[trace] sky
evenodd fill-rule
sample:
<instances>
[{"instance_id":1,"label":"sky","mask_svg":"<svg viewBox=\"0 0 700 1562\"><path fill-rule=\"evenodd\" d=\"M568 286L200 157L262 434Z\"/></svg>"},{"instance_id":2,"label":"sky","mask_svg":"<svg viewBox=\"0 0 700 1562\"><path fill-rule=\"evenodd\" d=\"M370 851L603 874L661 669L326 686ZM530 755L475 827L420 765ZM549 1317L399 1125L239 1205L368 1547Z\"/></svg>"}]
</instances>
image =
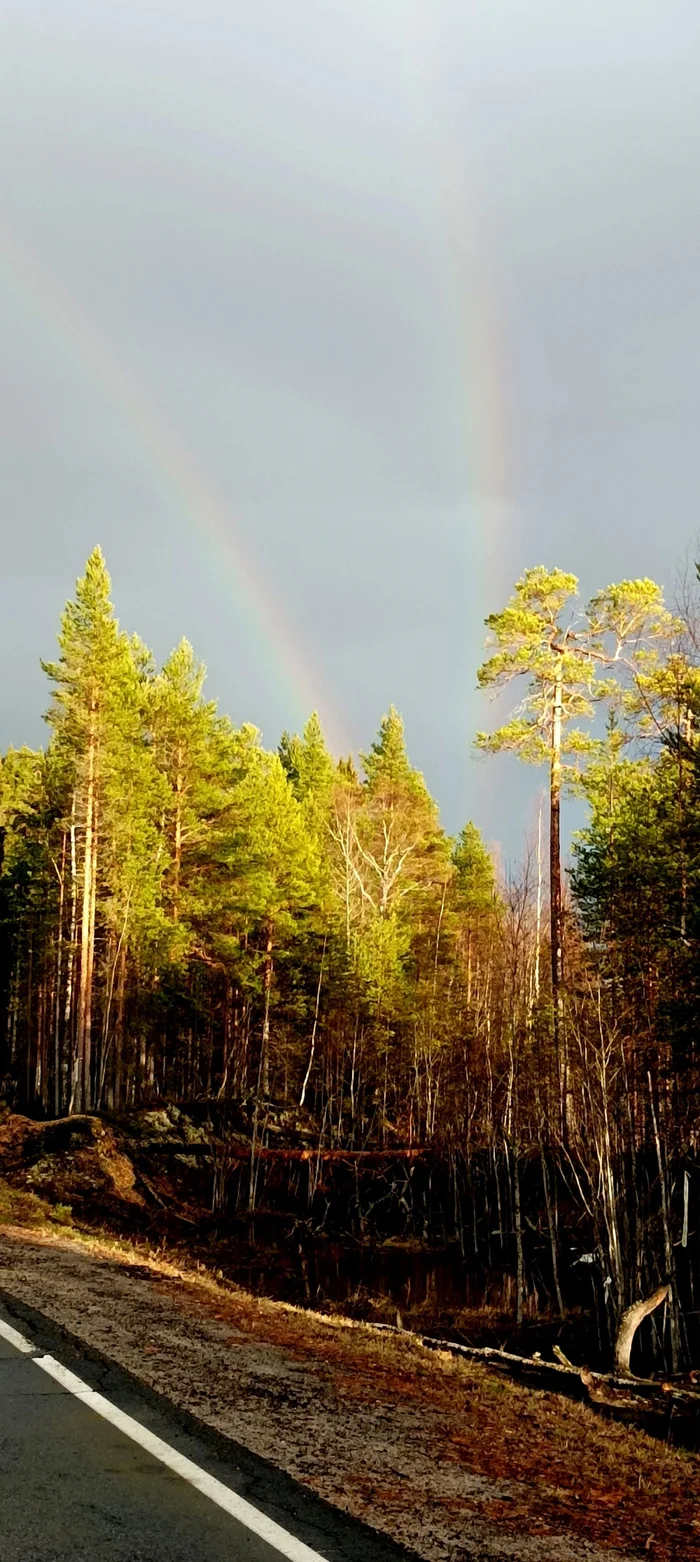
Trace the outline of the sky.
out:
<instances>
[{"instance_id":1,"label":"sky","mask_svg":"<svg viewBox=\"0 0 700 1562\"><path fill-rule=\"evenodd\" d=\"M254 720L269 747L318 707L336 752L366 748L391 701L403 712L409 747L453 832L470 816L509 857L519 853L542 778L507 759L475 759L472 736L495 717L476 685L487 613L501 607L523 569L541 563L574 571L585 595L617 578L650 575L668 588L698 533L700 394L700 9L694 0L356 0L18 0L0 0L0 628L4 674L0 688L0 745L43 742L47 688L38 660L52 655L60 611L96 542L106 555L121 623L141 634L161 661L185 634L209 668L209 692L235 721Z\"/></svg>"}]
</instances>

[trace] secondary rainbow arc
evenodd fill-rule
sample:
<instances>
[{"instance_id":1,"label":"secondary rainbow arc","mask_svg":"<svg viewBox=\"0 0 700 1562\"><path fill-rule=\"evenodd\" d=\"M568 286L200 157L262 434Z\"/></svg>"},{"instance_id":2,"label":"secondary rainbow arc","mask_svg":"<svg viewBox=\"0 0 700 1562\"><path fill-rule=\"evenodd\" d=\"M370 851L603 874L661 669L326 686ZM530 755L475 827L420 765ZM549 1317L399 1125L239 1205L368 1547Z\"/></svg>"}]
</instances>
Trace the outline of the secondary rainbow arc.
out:
<instances>
[{"instance_id":1,"label":"secondary rainbow arc","mask_svg":"<svg viewBox=\"0 0 700 1562\"><path fill-rule=\"evenodd\" d=\"M351 746L318 671L311 664L272 587L262 575L236 519L195 457L175 432L148 393L114 351L105 336L70 291L13 232L0 231L0 259L5 261L5 270L53 329L60 333L60 347L69 350L115 401L156 482L175 500L197 537L215 550L217 568L223 567L235 597L236 609L250 639L262 657L270 680L283 691L296 725L301 725L313 709L318 710L330 743L336 752L347 751Z\"/></svg>"}]
</instances>

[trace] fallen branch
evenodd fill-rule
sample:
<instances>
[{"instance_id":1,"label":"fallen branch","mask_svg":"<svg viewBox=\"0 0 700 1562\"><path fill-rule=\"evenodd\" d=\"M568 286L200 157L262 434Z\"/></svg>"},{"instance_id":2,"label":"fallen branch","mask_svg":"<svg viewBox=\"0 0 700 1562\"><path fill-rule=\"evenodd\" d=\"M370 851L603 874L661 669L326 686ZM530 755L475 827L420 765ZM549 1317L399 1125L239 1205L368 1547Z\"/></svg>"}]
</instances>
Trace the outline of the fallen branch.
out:
<instances>
[{"instance_id":1,"label":"fallen branch","mask_svg":"<svg viewBox=\"0 0 700 1562\"><path fill-rule=\"evenodd\" d=\"M676 1410L684 1410L696 1416L700 1413L700 1394L695 1377L691 1375L673 1382L631 1377L621 1378L615 1373L593 1373L586 1367L581 1368L572 1364L556 1344L553 1349L558 1361L545 1361L538 1353L528 1358L498 1347L467 1345L453 1341L414 1333L403 1328L401 1332L404 1339L411 1338L425 1348L480 1362L531 1385L580 1396L581 1386L593 1403L605 1405L612 1410L631 1410L634 1406L639 1413L667 1414L672 1404ZM373 1322L365 1325L373 1330L396 1334L400 1332L395 1326Z\"/></svg>"}]
</instances>

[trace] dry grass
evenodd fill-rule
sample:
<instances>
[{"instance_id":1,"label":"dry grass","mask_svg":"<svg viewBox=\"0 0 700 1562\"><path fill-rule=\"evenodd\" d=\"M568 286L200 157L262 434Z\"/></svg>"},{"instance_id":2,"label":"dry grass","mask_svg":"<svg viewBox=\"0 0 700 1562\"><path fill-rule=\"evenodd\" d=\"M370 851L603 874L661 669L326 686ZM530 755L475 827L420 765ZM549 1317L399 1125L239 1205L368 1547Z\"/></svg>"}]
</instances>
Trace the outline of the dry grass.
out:
<instances>
[{"instance_id":1,"label":"dry grass","mask_svg":"<svg viewBox=\"0 0 700 1562\"><path fill-rule=\"evenodd\" d=\"M38 1195L22 1189L16 1189L0 1178L0 1226L11 1226L50 1230L54 1226L70 1227L72 1223L72 1213L69 1206L60 1204L52 1204Z\"/></svg>"}]
</instances>

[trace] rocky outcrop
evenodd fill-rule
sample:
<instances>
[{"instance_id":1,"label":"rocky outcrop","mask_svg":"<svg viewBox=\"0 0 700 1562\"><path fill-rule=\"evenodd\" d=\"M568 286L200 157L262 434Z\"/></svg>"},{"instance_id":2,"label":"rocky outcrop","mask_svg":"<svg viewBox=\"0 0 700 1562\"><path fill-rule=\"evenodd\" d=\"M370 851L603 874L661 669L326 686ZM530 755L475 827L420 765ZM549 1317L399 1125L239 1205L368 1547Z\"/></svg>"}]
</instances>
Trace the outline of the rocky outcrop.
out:
<instances>
[{"instance_id":1,"label":"rocky outcrop","mask_svg":"<svg viewBox=\"0 0 700 1562\"><path fill-rule=\"evenodd\" d=\"M38 1123L20 1115L7 1112L0 1119L0 1173L11 1184L40 1194L53 1202L84 1208L96 1203L101 1207L119 1205L142 1206L144 1201L136 1186L135 1168L111 1126L92 1116L75 1116L68 1119Z\"/></svg>"}]
</instances>

